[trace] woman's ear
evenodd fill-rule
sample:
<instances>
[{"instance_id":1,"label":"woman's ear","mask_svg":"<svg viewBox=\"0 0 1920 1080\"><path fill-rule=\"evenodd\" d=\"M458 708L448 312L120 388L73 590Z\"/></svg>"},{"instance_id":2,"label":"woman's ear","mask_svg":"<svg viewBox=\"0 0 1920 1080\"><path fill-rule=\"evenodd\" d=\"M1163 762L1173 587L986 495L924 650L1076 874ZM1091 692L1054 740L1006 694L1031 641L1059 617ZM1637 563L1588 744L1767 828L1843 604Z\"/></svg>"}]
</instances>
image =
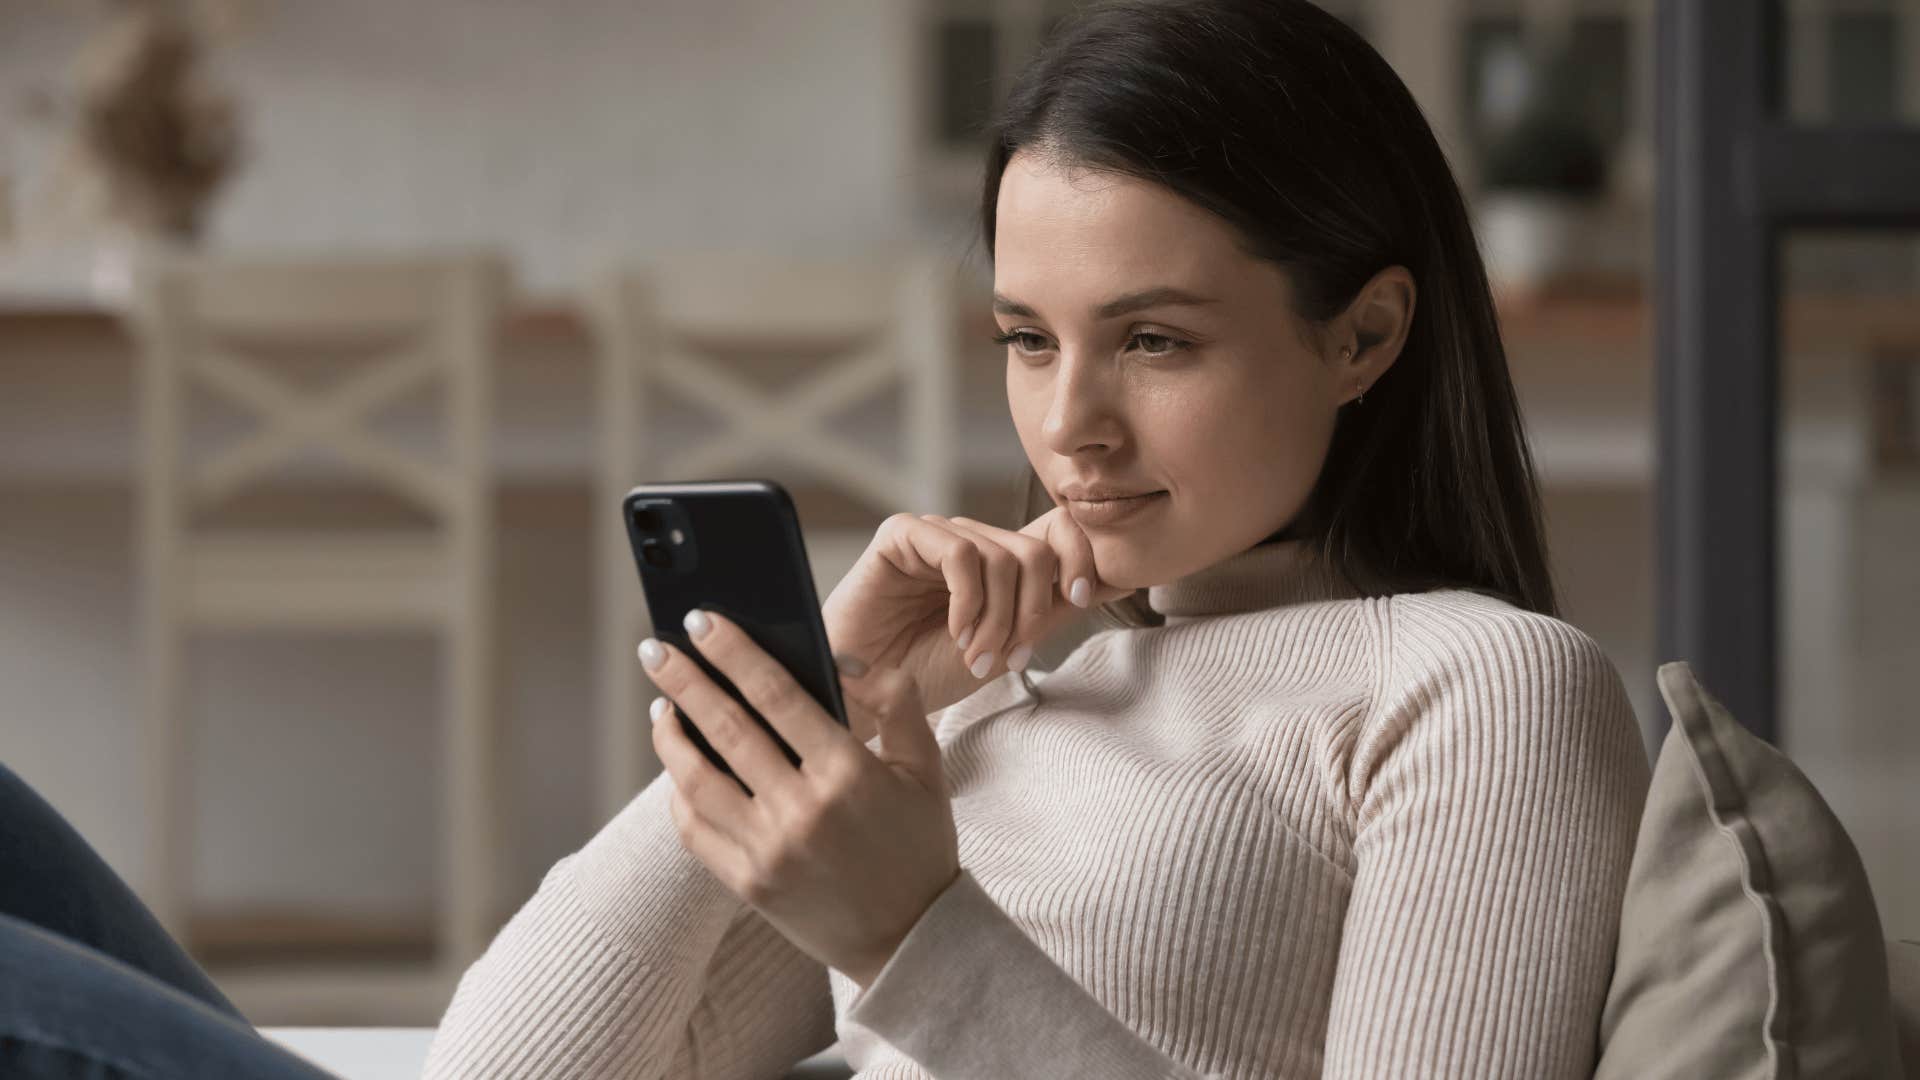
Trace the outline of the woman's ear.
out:
<instances>
[{"instance_id":1,"label":"woman's ear","mask_svg":"<svg viewBox=\"0 0 1920 1080\"><path fill-rule=\"evenodd\" d=\"M1341 378L1362 392L1379 379L1399 356L1409 332L1417 298L1413 275L1404 266L1394 265L1379 271L1359 291L1338 322L1345 327L1353 352L1343 355Z\"/></svg>"}]
</instances>

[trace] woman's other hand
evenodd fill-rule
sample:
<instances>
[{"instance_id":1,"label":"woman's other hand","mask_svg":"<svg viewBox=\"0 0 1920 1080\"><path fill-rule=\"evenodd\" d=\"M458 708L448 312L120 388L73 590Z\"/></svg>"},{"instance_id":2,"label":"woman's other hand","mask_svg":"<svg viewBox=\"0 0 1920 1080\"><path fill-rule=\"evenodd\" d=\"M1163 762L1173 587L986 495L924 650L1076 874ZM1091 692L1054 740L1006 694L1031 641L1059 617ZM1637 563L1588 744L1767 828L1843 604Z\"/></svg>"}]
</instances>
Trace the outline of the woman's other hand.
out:
<instances>
[{"instance_id":1,"label":"woman's other hand","mask_svg":"<svg viewBox=\"0 0 1920 1080\"><path fill-rule=\"evenodd\" d=\"M1107 585L1099 580L1089 539L1063 508L1055 508L1014 532L966 518L898 513L885 520L868 547L823 604L823 616L834 653L859 659L871 668L902 668L918 686L929 713L961 699L988 678L1024 667L1034 650L1074 616L1096 605L1125 596L1135 590ZM853 734L864 741L875 733L856 725Z\"/></svg>"}]
</instances>

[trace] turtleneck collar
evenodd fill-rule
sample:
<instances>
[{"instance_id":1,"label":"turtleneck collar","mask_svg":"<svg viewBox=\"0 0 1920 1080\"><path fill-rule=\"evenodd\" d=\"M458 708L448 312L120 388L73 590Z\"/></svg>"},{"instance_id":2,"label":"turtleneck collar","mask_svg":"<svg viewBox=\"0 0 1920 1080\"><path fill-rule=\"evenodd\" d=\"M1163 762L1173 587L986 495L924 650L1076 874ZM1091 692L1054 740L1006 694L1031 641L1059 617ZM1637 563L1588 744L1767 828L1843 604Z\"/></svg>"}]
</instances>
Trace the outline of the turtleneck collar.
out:
<instances>
[{"instance_id":1,"label":"turtleneck collar","mask_svg":"<svg viewBox=\"0 0 1920 1080\"><path fill-rule=\"evenodd\" d=\"M1167 583L1147 588L1147 602L1170 626L1199 617L1244 612L1316 600L1354 598L1362 594L1323 563L1309 538L1266 541Z\"/></svg>"}]
</instances>

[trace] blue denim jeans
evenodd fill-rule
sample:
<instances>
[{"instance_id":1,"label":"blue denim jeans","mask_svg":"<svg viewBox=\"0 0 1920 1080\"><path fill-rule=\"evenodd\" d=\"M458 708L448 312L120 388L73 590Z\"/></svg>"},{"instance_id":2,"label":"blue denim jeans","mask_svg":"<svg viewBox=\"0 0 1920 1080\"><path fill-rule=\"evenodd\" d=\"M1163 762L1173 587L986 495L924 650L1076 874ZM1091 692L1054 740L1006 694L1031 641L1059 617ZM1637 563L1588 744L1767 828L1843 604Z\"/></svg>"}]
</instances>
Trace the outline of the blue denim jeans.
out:
<instances>
[{"instance_id":1,"label":"blue denim jeans","mask_svg":"<svg viewBox=\"0 0 1920 1080\"><path fill-rule=\"evenodd\" d=\"M327 1080L328 1075L260 1035L72 826L11 770L0 763L0 1077L22 1080L182 1080L223 1077L281 1080Z\"/></svg>"}]
</instances>

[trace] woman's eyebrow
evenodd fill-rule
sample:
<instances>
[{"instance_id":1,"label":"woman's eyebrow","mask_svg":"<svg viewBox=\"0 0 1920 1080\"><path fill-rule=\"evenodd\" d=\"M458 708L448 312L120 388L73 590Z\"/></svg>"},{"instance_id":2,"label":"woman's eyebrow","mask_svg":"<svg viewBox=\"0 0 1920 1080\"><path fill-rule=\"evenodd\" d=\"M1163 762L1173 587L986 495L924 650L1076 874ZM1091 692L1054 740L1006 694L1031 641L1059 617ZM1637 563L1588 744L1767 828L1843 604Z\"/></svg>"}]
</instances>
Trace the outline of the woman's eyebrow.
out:
<instances>
[{"instance_id":1,"label":"woman's eyebrow","mask_svg":"<svg viewBox=\"0 0 1920 1080\"><path fill-rule=\"evenodd\" d=\"M1123 295L1098 306L1093 313L1096 319L1102 320L1114 318L1150 307L1172 305L1196 306L1217 303L1217 299L1204 297L1170 286L1158 286ZM1029 307L996 292L993 297L993 309L996 313L1022 317L1037 317L1036 312Z\"/></svg>"}]
</instances>

